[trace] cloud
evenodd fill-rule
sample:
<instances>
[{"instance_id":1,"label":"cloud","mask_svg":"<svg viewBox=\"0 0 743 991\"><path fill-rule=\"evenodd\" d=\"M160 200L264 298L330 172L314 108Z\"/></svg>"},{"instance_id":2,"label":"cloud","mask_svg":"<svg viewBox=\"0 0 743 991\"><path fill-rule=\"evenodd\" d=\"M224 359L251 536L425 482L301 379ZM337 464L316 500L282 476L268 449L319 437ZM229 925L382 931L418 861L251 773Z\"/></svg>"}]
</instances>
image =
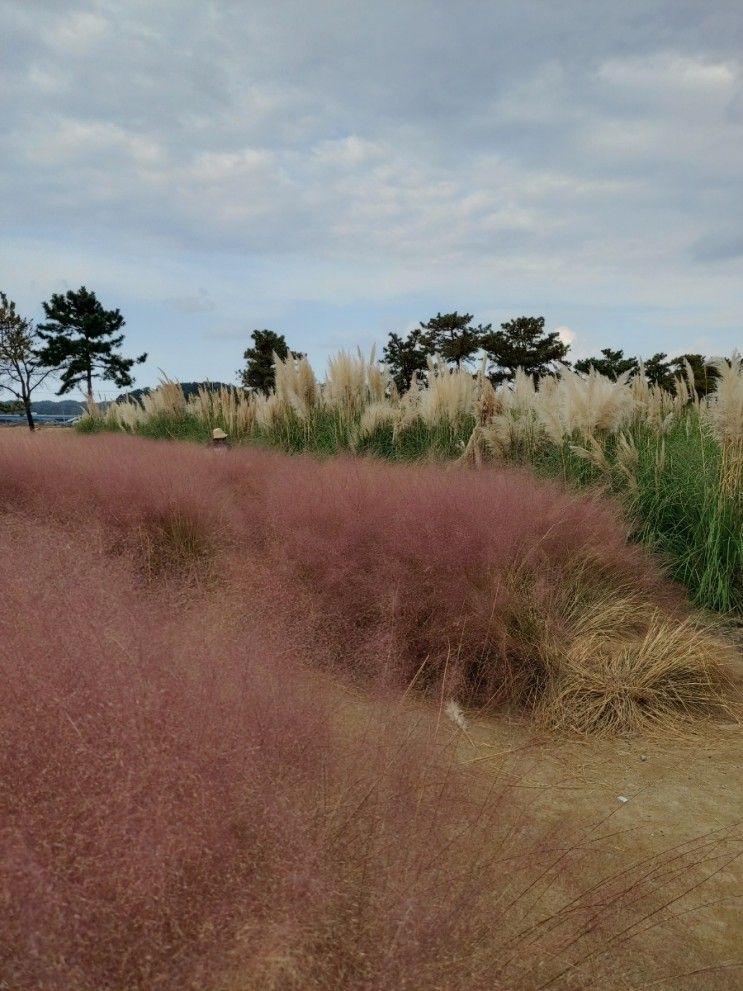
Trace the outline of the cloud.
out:
<instances>
[{"instance_id":1,"label":"cloud","mask_svg":"<svg viewBox=\"0 0 743 991\"><path fill-rule=\"evenodd\" d=\"M72 10L62 9L59 15L51 21L42 33L42 41L50 49L66 57L83 55L95 48L106 39L110 32L110 22L103 16L95 11L82 9Z\"/></svg>"},{"instance_id":2,"label":"cloud","mask_svg":"<svg viewBox=\"0 0 743 991\"><path fill-rule=\"evenodd\" d=\"M169 297L164 300L165 305L180 313L187 314L195 314L213 312L216 308L216 302L206 289L200 289L197 293L180 296L173 296Z\"/></svg>"},{"instance_id":3,"label":"cloud","mask_svg":"<svg viewBox=\"0 0 743 991\"><path fill-rule=\"evenodd\" d=\"M558 326L555 330L561 342L569 347L572 346L576 339L576 332L569 327L565 326Z\"/></svg>"},{"instance_id":4,"label":"cloud","mask_svg":"<svg viewBox=\"0 0 743 991\"><path fill-rule=\"evenodd\" d=\"M743 234L738 230L734 231L718 230L701 236L692 247L692 256L700 261L713 262L734 260L743 257Z\"/></svg>"},{"instance_id":5,"label":"cloud","mask_svg":"<svg viewBox=\"0 0 743 991\"><path fill-rule=\"evenodd\" d=\"M743 292L735 272L743 196L743 25L738 0L631 0L612 6L579 0L556 4L525 0L497 4L331 0L309 5L296 0L251 5L250 17L240 0L206 4L197 0L6 0L0 71L0 102L4 124L2 176L3 269L43 283L49 272L67 280L103 271L140 306L163 306L191 316L209 312L210 325L233 333L227 308L247 296L257 315L284 314L303 304L378 306L409 315L406 299L425 300L425 309L513 307L522 313L551 305L562 328L579 320L581 342L599 340L602 328L585 326L582 309L632 306L692 319L710 335L731 333L718 314L740 312ZM212 312L193 286L212 286Z\"/></svg>"}]
</instances>

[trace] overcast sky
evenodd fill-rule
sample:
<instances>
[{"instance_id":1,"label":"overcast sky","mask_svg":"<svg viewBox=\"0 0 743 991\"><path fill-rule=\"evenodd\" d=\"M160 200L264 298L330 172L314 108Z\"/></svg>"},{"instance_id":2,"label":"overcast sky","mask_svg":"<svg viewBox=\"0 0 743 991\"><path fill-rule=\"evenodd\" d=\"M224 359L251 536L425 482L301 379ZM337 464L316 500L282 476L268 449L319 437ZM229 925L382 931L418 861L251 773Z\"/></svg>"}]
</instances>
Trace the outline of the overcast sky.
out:
<instances>
[{"instance_id":1,"label":"overcast sky","mask_svg":"<svg viewBox=\"0 0 743 991\"><path fill-rule=\"evenodd\" d=\"M493 324L521 314L544 315L550 328L565 328L580 356L610 345L645 357L655 351L723 353L743 345L743 2L739 0L350 0L0 0L0 99L2 110L0 285L30 316L41 317L40 300L83 283L126 316L129 352L150 351L150 360L137 371L140 385L155 382L159 368L180 379L232 380L253 327L275 328L319 366L339 347L381 345L390 330L405 330L440 310L464 309Z\"/></svg>"}]
</instances>

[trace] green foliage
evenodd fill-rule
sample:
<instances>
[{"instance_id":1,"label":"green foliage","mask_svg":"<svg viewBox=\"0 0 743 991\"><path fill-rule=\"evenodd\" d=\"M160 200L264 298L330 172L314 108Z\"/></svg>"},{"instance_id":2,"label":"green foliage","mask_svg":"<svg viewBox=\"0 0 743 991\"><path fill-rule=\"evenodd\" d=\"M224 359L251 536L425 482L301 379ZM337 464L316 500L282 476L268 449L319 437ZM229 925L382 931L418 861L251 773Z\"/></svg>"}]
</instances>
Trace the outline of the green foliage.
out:
<instances>
[{"instance_id":1,"label":"green foliage","mask_svg":"<svg viewBox=\"0 0 743 991\"><path fill-rule=\"evenodd\" d=\"M409 389L414 373L425 371L428 352L423 337L423 332L420 327L414 329L404 338L393 332L389 334L388 343L383 347L382 357L393 378L398 391L402 393Z\"/></svg>"},{"instance_id":2,"label":"green foliage","mask_svg":"<svg viewBox=\"0 0 743 991\"><path fill-rule=\"evenodd\" d=\"M236 390L236 387L227 383L203 381L193 381L189 382L177 382L186 400L197 395L201 389L209 391L217 392L223 389L229 389ZM150 394L153 390L149 387L135 389L119 394L114 401L118 403L129 401L135 402L141 404L144 397Z\"/></svg>"},{"instance_id":3,"label":"green foliage","mask_svg":"<svg viewBox=\"0 0 743 991\"><path fill-rule=\"evenodd\" d=\"M383 359L391 373L400 393L409 388L414 372L425 370L427 357L437 355L449 364L458 368L470 364L479 351L484 350L494 367L491 377L495 383L512 377L518 366L533 375L544 374L567 355L568 347L560 341L557 333L544 333L544 319L523 317L501 324L501 330L494 332L491 325L473 325L473 314L456 312L438 314L413 330L404 338L392 332L383 351Z\"/></svg>"},{"instance_id":4,"label":"green foliage","mask_svg":"<svg viewBox=\"0 0 743 991\"><path fill-rule=\"evenodd\" d=\"M715 389L716 380L719 376L718 370L703 355L696 353L688 353L678 357L671 362L671 368L675 376L685 374L684 362L686 361L691 368L696 392L699 397L703 398Z\"/></svg>"},{"instance_id":5,"label":"green foliage","mask_svg":"<svg viewBox=\"0 0 743 991\"><path fill-rule=\"evenodd\" d=\"M484 326L472 326L473 315L465 313L461 314L456 311L445 314L440 313L421 325L421 343L425 352L430 355L439 355L448 363L458 367L470 363L474 355L480 350L483 337L492 331L491 325Z\"/></svg>"},{"instance_id":6,"label":"green foliage","mask_svg":"<svg viewBox=\"0 0 743 991\"><path fill-rule=\"evenodd\" d=\"M701 399L714 390L718 373L716 369L703 355L692 353L681 355L672 360L667 360L667 355L661 352L655 354L644 363L644 369L647 380L652 384L659 385L669 391L674 391L674 381L678 376L686 377L685 361L691 368L696 392ZM623 350L605 348L600 351L600 357L587 358L576 361L573 366L576 372L587 374L591 368L614 381L625 372L635 373L640 366L637 357L625 357Z\"/></svg>"},{"instance_id":7,"label":"green foliage","mask_svg":"<svg viewBox=\"0 0 743 991\"><path fill-rule=\"evenodd\" d=\"M151 416L138 430L139 434L153 439L168 440L184 440L205 443L209 440L210 432L204 422L188 412L177 416L163 413Z\"/></svg>"},{"instance_id":8,"label":"green foliage","mask_svg":"<svg viewBox=\"0 0 743 991\"><path fill-rule=\"evenodd\" d=\"M104 432L108 429L105 423L101 418L93 417L83 417L75 423L75 429L78 433L85 434L96 434Z\"/></svg>"},{"instance_id":9,"label":"green foliage","mask_svg":"<svg viewBox=\"0 0 743 991\"><path fill-rule=\"evenodd\" d=\"M492 382L497 383L512 379L518 367L533 377L543 376L554 370L555 363L566 359L570 347L560 340L557 332L544 332L545 321L543 317L527 317L523 316L501 324L501 330L483 333L481 344L492 364L490 375Z\"/></svg>"},{"instance_id":10,"label":"green foliage","mask_svg":"<svg viewBox=\"0 0 743 991\"><path fill-rule=\"evenodd\" d=\"M62 369L58 395L63 395L84 383L88 398L92 398L92 381L99 376L121 388L130 387L134 382L131 372L133 366L146 360L146 353L134 359L123 358L118 352L125 336L119 332L126 323L119 310L105 310L95 295L83 286L79 290L53 295L49 301L42 303L47 321L39 326L39 336L44 343L39 352L39 359L46 365Z\"/></svg>"},{"instance_id":11,"label":"green foliage","mask_svg":"<svg viewBox=\"0 0 743 991\"><path fill-rule=\"evenodd\" d=\"M267 329L253 331L251 337L254 344L245 350L243 356L246 362L245 367L238 373L243 386L260 392L267 393L275 386L275 373L274 354L284 361L290 352L284 336ZM302 357L302 353L292 351L292 356L298 359Z\"/></svg>"},{"instance_id":12,"label":"green foliage","mask_svg":"<svg viewBox=\"0 0 743 991\"><path fill-rule=\"evenodd\" d=\"M455 425L444 422L430 425L418 420L396 435L390 425L381 425L369 436L358 439L358 418L350 419L340 411L320 408L314 411L308 422L291 415L274 427L256 430L254 438L260 443L292 453L310 452L318 455L329 456L351 451L358 454L372 455L390 461L449 460L460 455L474 425L474 417L466 417Z\"/></svg>"},{"instance_id":13,"label":"green foliage","mask_svg":"<svg viewBox=\"0 0 743 991\"><path fill-rule=\"evenodd\" d=\"M631 501L637 538L662 554L670 561L674 577L688 588L698 605L722 611L743 612L743 508L739 500L726 499L720 487L720 450L704 433L696 415L690 411L685 422L677 424L664 438L662 471L658 467L658 441L648 434L637 447L641 451L637 491Z\"/></svg>"},{"instance_id":14,"label":"green foliage","mask_svg":"<svg viewBox=\"0 0 743 991\"><path fill-rule=\"evenodd\" d=\"M634 357L625 357L623 350L614 350L610 348L605 348L600 351L601 357L597 357L582 359L575 362L573 367L576 372L587 374L591 368L615 382L624 373L637 371L639 361Z\"/></svg>"},{"instance_id":15,"label":"green foliage","mask_svg":"<svg viewBox=\"0 0 743 991\"><path fill-rule=\"evenodd\" d=\"M635 426L631 432L638 456L635 486L631 487L617 466L615 435L603 438L602 446L613 473L608 477L587 460L576 455L567 442L562 449L547 443L535 452L530 463L541 474L559 478L579 488L594 487L605 488L625 502L635 538L658 553L666 560L672 577L686 588L696 605L721 612L743 613L743 508L739 500L725 499L720 488L720 450L702 428L697 412L692 408L661 437L645 427Z\"/></svg>"},{"instance_id":16,"label":"green foliage","mask_svg":"<svg viewBox=\"0 0 743 991\"><path fill-rule=\"evenodd\" d=\"M644 363L645 376L650 384L659 386L669 391L673 391L673 381L674 377L671 362L667 361L667 353L660 352L655 354Z\"/></svg>"},{"instance_id":17,"label":"green foliage","mask_svg":"<svg viewBox=\"0 0 743 991\"><path fill-rule=\"evenodd\" d=\"M40 356L37 351L40 341L39 332L32 322L17 313L15 301L9 300L4 292L0 292L0 390L13 396L21 411L25 412L29 428L32 432L35 428L31 402L33 393L53 372L52 363Z\"/></svg>"}]
</instances>

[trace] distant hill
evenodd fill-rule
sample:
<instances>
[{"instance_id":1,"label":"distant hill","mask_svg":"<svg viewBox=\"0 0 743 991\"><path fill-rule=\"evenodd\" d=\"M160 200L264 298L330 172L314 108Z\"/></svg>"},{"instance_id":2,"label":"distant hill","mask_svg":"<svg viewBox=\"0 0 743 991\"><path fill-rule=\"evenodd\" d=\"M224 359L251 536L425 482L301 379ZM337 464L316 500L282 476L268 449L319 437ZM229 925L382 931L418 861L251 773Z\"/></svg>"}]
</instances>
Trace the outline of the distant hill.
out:
<instances>
[{"instance_id":1,"label":"distant hill","mask_svg":"<svg viewBox=\"0 0 743 991\"><path fill-rule=\"evenodd\" d=\"M84 402L77 400L65 399L63 400L42 400L31 403L32 412L41 415L66 416L77 416L83 413L86 407ZM180 383L182 389L187 398L196 394L200 388L218 390L223 387L229 389L238 389L234 384L202 381L203 382L186 382ZM121 394L116 398L115 402L122 402L128 400L140 402L143 396L147 395L153 390L148 387L135 389ZM0 412L16 412L15 408L11 410L10 405L16 406L18 404L4 404L10 407L6 410L0 409ZM110 402L102 401L97 404L102 409L106 409Z\"/></svg>"},{"instance_id":2,"label":"distant hill","mask_svg":"<svg viewBox=\"0 0 743 991\"><path fill-rule=\"evenodd\" d=\"M42 400L31 403L32 412L41 415L72 416L80 415L85 409L85 403L75 400L62 400L58 401L48 400Z\"/></svg>"}]
</instances>

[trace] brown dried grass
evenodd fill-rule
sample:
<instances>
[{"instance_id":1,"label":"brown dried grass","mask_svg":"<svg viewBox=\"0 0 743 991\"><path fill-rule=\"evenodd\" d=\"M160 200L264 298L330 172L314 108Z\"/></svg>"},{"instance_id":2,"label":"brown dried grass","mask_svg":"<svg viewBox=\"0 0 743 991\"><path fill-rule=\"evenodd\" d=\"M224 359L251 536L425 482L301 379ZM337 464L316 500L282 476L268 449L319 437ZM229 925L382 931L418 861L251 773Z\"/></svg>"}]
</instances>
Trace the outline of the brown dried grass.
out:
<instances>
[{"instance_id":1,"label":"brown dried grass","mask_svg":"<svg viewBox=\"0 0 743 991\"><path fill-rule=\"evenodd\" d=\"M732 698L726 663L733 660L733 651L712 627L701 624L698 619L670 614L633 595L601 597L572 611L569 643L555 643L546 638L543 647L548 677L537 706L539 718L550 727L591 734L666 733L694 728L700 720L714 718L729 721L738 709Z\"/></svg>"}]
</instances>

